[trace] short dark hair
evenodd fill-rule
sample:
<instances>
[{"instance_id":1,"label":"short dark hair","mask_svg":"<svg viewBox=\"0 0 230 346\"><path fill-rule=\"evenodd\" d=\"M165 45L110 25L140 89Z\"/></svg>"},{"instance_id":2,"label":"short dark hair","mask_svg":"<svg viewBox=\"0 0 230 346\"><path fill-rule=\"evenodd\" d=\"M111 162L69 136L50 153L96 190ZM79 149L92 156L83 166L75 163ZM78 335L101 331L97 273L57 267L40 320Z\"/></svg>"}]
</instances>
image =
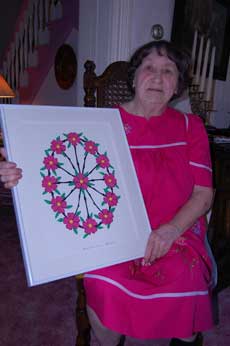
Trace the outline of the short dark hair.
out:
<instances>
[{"instance_id":1,"label":"short dark hair","mask_svg":"<svg viewBox=\"0 0 230 346\"><path fill-rule=\"evenodd\" d=\"M178 49L173 43L163 40L158 41L152 41L138 48L131 57L129 62L128 71L128 84L130 88L133 95L135 94L135 90L133 86L133 82L135 74L137 69L142 63L143 59L151 53L155 49L159 55L165 55L176 64L179 73L178 82L178 87L177 94L173 95L172 99L180 97L187 88L191 80L191 61L190 54L182 49Z\"/></svg>"}]
</instances>

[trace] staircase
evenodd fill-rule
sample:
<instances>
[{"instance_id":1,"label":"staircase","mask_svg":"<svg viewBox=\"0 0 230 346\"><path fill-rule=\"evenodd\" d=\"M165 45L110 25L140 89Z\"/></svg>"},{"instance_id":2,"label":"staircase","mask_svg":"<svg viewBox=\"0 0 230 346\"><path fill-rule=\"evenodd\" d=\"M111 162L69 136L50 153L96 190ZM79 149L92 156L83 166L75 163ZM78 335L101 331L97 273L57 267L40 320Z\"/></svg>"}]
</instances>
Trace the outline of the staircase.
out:
<instances>
[{"instance_id":1,"label":"staircase","mask_svg":"<svg viewBox=\"0 0 230 346\"><path fill-rule=\"evenodd\" d=\"M55 56L58 49L65 42L72 30L78 26L78 0L24 0L15 28L13 37L5 56L2 66L2 74L16 93L17 97L11 101L14 103L27 104L32 104L34 99L52 66L54 65ZM6 98L4 103L10 102Z\"/></svg>"}]
</instances>

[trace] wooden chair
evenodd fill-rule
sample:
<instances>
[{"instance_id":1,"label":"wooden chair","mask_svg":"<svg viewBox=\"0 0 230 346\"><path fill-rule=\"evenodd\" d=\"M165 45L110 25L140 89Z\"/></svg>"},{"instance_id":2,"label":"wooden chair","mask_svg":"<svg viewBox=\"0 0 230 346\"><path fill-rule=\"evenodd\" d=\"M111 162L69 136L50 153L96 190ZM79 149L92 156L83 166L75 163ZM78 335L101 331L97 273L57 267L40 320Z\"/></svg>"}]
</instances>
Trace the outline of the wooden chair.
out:
<instances>
[{"instance_id":1,"label":"wooden chair","mask_svg":"<svg viewBox=\"0 0 230 346\"><path fill-rule=\"evenodd\" d=\"M89 107L107 107L109 108L115 105L123 103L131 99L131 92L128 86L127 79L128 79L127 75L128 63L125 61L118 61L113 63L109 65L103 73L99 76L96 75L95 70L96 67L93 61L86 61L85 65L84 82L85 97L84 98L84 106Z\"/></svg>"},{"instance_id":2,"label":"wooden chair","mask_svg":"<svg viewBox=\"0 0 230 346\"><path fill-rule=\"evenodd\" d=\"M127 101L133 97L127 83L127 73L128 63L124 61L115 62L109 65L101 75L97 76L95 72L96 67L93 61L87 61L84 65L85 69L84 78L84 87L85 93L84 102L84 106L89 107L107 107L109 108ZM78 296L76 310L76 321L78 332L76 343L76 346L88 346L90 343L90 326L86 309L86 299L83 281L83 275L77 275L77 282ZM122 342L118 345L122 345Z\"/></svg>"}]
</instances>

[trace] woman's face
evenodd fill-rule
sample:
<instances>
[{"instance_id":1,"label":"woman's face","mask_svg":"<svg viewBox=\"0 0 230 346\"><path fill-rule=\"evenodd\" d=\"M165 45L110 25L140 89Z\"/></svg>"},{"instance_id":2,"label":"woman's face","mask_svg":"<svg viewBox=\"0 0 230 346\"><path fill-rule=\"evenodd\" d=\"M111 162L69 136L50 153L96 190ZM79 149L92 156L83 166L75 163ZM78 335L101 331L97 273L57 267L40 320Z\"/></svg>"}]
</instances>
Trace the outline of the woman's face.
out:
<instances>
[{"instance_id":1,"label":"woman's face","mask_svg":"<svg viewBox=\"0 0 230 346\"><path fill-rule=\"evenodd\" d=\"M135 95L141 102L145 103L149 103L159 105L166 106L171 98L177 91L178 79L179 73L175 63L171 60L165 55L158 55L157 51L154 49L150 54L143 59L142 63L136 71L134 79Z\"/></svg>"}]
</instances>

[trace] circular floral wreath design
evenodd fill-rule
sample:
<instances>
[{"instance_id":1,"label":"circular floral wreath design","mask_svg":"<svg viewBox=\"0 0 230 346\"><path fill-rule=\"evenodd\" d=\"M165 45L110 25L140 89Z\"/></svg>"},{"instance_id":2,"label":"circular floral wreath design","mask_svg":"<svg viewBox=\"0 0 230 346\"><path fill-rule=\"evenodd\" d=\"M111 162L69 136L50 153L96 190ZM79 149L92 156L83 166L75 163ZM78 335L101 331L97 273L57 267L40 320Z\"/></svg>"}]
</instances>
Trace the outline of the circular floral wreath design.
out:
<instances>
[{"instance_id":1,"label":"circular floral wreath design","mask_svg":"<svg viewBox=\"0 0 230 346\"><path fill-rule=\"evenodd\" d=\"M63 223L68 230L73 230L77 235L79 231L83 231L83 238L95 233L99 230L105 228L109 228L113 221L115 209L118 203L119 197L115 191L119 189L115 175L115 171L106 152L102 153L99 152L99 144L87 138L81 133L71 132L62 135L51 141L50 147L45 150L45 156L43 160L44 166L39 170L42 178L43 195L49 195L49 198L44 200L52 209L55 213L55 217L57 221Z\"/></svg>"}]
</instances>

